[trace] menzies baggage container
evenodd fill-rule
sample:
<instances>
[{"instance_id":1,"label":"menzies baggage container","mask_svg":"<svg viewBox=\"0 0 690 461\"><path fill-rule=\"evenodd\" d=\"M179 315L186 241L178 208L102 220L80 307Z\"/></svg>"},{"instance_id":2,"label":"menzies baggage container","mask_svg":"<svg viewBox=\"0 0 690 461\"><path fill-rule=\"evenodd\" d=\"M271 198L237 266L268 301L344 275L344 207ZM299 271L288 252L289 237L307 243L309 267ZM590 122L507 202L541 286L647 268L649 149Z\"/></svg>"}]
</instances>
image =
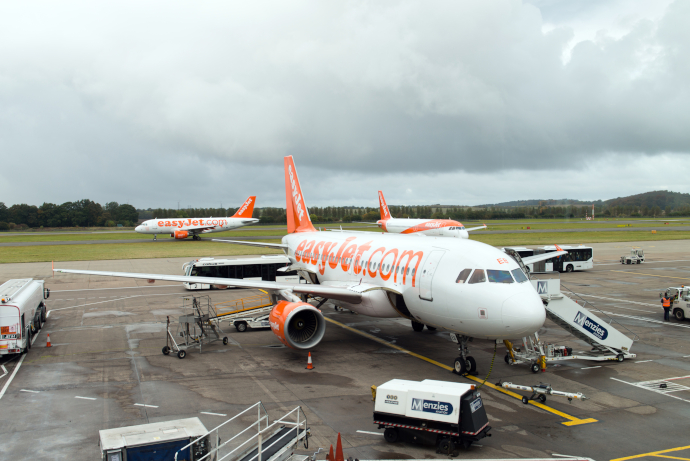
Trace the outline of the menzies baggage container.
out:
<instances>
[{"instance_id":1,"label":"menzies baggage container","mask_svg":"<svg viewBox=\"0 0 690 461\"><path fill-rule=\"evenodd\" d=\"M0 355L28 352L31 346L31 341L33 337L42 327L46 320L47 309L44 300L49 297L49 290L44 288L44 281L29 279L13 279L0 286Z\"/></svg>"},{"instance_id":2,"label":"menzies baggage container","mask_svg":"<svg viewBox=\"0 0 690 461\"><path fill-rule=\"evenodd\" d=\"M430 380L420 381L392 380L377 387L376 392L374 414L374 422L380 428L385 428L384 435L387 442L404 441L434 445L438 453L451 454L460 446L467 448L474 442L491 435L488 420L480 394L474 385Z\"/></svg>"}]
</instances>

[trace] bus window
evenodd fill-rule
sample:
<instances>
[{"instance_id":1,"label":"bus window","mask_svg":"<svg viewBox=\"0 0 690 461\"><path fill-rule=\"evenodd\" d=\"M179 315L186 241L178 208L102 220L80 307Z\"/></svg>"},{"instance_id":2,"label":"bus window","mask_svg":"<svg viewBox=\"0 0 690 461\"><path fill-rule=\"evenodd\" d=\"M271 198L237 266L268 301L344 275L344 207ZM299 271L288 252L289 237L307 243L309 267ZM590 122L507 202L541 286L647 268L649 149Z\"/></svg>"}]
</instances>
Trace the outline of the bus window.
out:
<instances>
[{"instance_id":1,"label":"bus window","mask_svg":"<svg viewBox=\"0 0 690 461\"><path fill-rule=\"evenodd\" d=\"M261 278L261 266L257 264L249 264L251 265L246 265L242 266L243 268L243 278Z\"/></svg>"}]
</instances>

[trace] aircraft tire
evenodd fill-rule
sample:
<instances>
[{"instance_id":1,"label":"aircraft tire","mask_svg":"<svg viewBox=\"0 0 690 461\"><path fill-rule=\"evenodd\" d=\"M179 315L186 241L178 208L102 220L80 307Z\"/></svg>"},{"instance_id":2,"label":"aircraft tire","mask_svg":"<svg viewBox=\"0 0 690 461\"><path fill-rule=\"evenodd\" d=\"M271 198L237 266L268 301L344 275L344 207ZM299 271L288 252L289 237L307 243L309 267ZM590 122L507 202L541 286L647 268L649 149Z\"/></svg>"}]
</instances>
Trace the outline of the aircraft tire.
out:
<instances>
[{"instance_id":1,"label":"aircraft tire","mask_svg":"<svg viewBox=\"0 0 690 461\"><path fill-rule=\"evenodd\" d=\"M471 356L467 356L466 359L466 365L470 374L476 372L476 363L475 359Z\"/></svg>"},{"instance_id":2,"label":"aircraft tire","mask_svg":"<svg viewBox=\"0 0 690 461\"><path fill-rule=\"evenodd\" d=\"M454 364L453 368L455 373L461 375L465 375L467 372L467 365L465 360L461 357L457 357L454 362Z\"/></svg>"},{"instance_id":3,"label":"aircraft tire","mask_svg":"<svg viewBox=\"0 0 690 461\"><path fill-rule=\"evenodd\" d=\"M421 332L424 328L424 324L417 322L413 320L412 322L411 320L412 327L415 332Z\"/></svg>"}]
</instances>

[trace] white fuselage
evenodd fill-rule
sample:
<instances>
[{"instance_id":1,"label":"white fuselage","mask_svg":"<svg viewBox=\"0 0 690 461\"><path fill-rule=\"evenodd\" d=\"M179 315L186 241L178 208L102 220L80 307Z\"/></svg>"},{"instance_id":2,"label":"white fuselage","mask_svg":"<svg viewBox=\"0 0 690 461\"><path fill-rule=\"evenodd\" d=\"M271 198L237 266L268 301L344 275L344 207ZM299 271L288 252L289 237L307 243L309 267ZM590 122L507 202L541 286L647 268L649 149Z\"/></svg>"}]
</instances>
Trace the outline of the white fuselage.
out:
<instances>
[{"instance_id":1,"label":"white fuselage","mask_svg":"<svg viewBox=\"0 0 690 461\"><path fill-rule=\"evenodd\" d=\"M469 235L464 226L458 221L446 219L415 219L392 218L385 220L379 220L377 223L378 227L385 231L390 233L409 234L423 234L429 236L452 237L468 239Z\"/></svg>"},{"instance_id":2,"label":"white fuselage","mask_svg":"<svg viewBox=\"0 0 690 461\"><path fill-rule=\"evenodd\" d=\"M397 317L401 315L422 323L446 329L466 336L490 339L523 337L539 330L545 321L545 309L539 296L529 282L495 283L487 281L479 283L455 283L462 269L477 269L507 271L519 270L518 264L503 252L486 244L469 240L370 233L326 232L304 232L286 235L282 240L287 246L288 257L297 261L290 267L313 274L320 285L342 287L363 293L363 303L357 304L337 303L358 313L378 317Z\"/></svg>"},{"instance_id":3,"label":"white fuselage","mask_svg":"<svg viewBox=\"0 0 690 461\"><path fill-rule=\"evenodd\" d=\"M135 228L136 232L144 234L172 234L176 231L187 231L190 235L195 234L209 233L226 231L256 223L260 220L253 218L241 218L225 217L223 218L187 218L165 219L152 219L144 222Z\"/></svg>"}]
</instances>

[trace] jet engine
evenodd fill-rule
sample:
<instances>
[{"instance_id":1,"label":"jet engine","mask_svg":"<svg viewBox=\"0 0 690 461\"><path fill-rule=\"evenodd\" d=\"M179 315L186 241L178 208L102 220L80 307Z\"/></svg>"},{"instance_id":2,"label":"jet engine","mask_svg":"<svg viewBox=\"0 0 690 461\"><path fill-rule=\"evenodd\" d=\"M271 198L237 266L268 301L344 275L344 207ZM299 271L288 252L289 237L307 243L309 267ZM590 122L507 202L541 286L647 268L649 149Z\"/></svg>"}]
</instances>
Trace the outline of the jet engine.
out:
<instances>
[{"instance_id":1,"label":"jet engine","mask_svg":"<svg viewBox=\"0 0 690 461\"><path fill-rule=\"evenodd\" d=\"M310 304L302 302L296 302L280 301L272 310L269 316L270 325L273 332L284 345L296 349L308 349L317 345L323 337L325 332L325 320L320 311Z\"/></svg>"},{"instance_id":2,"label":"jet engine","mask_svg":"<svg viewBox=\"0 0 690 461\"><path fill-rule=\"evenodd\" d=\"M181 230L176 230L175 232L170 235L176 239L184 239L188 237L189 236L189 232Z\"/></svg>"}]
</instances>

